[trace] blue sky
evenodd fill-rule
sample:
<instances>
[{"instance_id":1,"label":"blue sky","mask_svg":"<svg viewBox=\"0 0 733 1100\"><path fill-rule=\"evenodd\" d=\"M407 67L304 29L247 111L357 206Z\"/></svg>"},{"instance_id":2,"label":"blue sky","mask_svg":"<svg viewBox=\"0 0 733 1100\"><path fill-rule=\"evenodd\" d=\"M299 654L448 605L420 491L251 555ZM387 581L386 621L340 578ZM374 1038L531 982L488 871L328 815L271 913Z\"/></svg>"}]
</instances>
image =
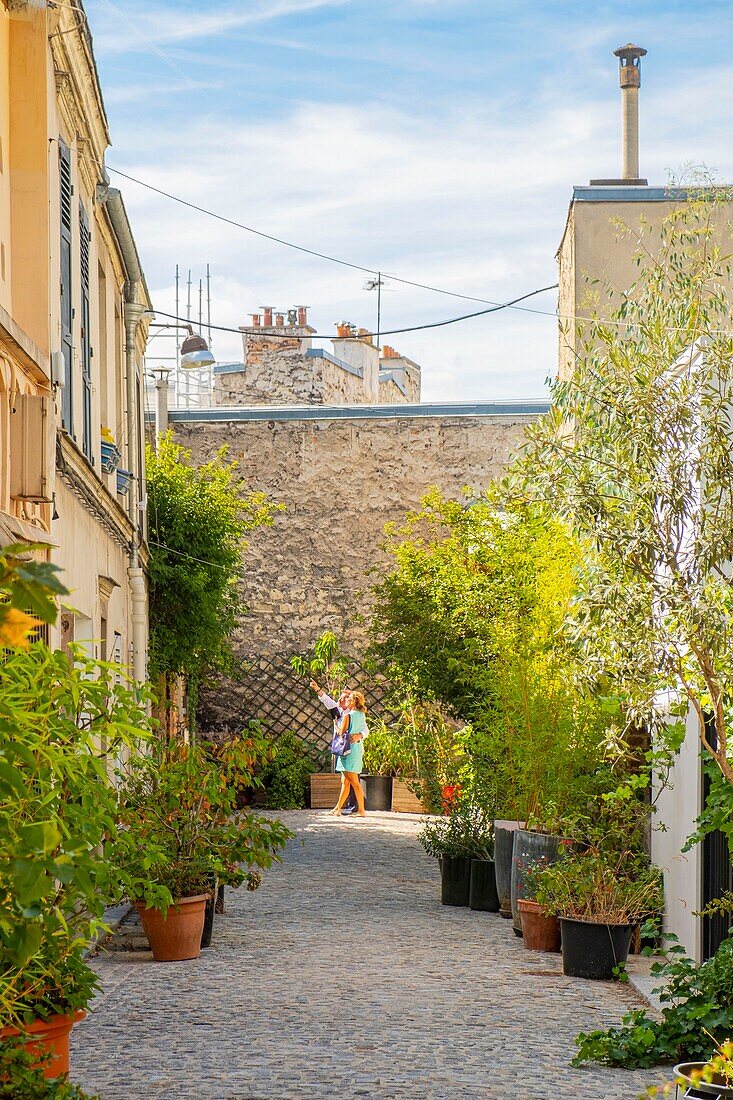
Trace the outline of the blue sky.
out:
<instances>
[{"instance_id":1,"label":"blue sky","mask_svg":"<svg viewBox=\"0 0 733 1100\"><path fill-rule=\"evenodd\" d=\"M356 263L464 294L500 301L556 281L555 259L573 184L620 173L620 106L614 48L630 40L646 47L641 92L641 172L656 184L687 162L704 163L726 181L733 179L733 7L728 0L581 2L570 0L268 0L86 0L112 134L108 164L252 226ZM209 261L213 275L212 321L238 327L260 306L308 304L317 329L329 333L338 319L372 327L377 304L361 273L310 258L193 213L117 178L122 187L156 305L171 310L175 263L198 280ZM557 338L553 317L508 311L436 331L395 336L388 341L423 366L423 395L426 400L505 399L538 396L555 367ZM390 283L383 294L383 328L423 323L468 311L461 300ZM233 335L214 337L214 351L220 360L241 358L239 338ZM551 291L534 303L551 313L556 301Z\"/></svg>"}]
</instances>

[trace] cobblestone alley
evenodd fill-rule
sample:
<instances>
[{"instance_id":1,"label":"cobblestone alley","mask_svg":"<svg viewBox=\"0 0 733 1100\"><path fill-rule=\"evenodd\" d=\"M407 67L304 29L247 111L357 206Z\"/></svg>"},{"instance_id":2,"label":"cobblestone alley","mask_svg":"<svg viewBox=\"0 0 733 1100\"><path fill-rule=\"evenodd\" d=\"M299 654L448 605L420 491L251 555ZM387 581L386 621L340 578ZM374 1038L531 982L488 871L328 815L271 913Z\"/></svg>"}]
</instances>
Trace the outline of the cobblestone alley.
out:
<instances>
[{"instance_id":1,"label":"cobblestone alley","mask_svg":"<svg viewBox=\"0 0 733 1100\"><path fill-rule=\"evenodd\" d=\"M508 923L497 916L440 906L437 868L415 841L418 819L370 813L366 822L326 817L321 811L278 814L299 832L280 866L269 872L259 893L227 892L227 912L216 920L213 945L192 963L154 964L148 952L113 952L96 960L104 989L87 1020L73 1031L72 1076L105 1100L163 1097L202 1100L285 1100L289 1098L359 1097L450 1100L633 1100L649 1082L665 1080L663 1073L568 1068L577 1030L614 1023L627 1008L642 1002L629 987L563 978L558 956L526 952Z\"/></svg>"}]
</instances>

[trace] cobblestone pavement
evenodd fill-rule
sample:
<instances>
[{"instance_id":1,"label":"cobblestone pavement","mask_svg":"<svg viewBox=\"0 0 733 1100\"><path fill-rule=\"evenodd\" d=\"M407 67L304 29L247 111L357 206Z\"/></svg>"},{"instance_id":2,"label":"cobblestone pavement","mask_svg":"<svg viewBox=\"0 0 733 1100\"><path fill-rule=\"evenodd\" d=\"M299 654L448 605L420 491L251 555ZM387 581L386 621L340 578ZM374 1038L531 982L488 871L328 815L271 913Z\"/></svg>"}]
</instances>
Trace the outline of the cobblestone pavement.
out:
<instances>
[{"instance_id":1,"label":"cobblestone pavement","mask_svg":"<svg viewBox=\"0 0 733 1100\"><path fill-rule=\"evenodd\" d=\"M267 873L260 892L227 891L227 911L216 918L213 946L191 963L154 964L149 952L110 952L95 960L104 988L89 1017L72 1032L72 1077L105 1100L166 1097L190 1100L279 1100L345 1097L416 1100L634 1100L648 1083L664 1080L664 1073L569 1068L576 1031L611 1024L640 999L629 987L563 978L558 956L528 952L499 916L440 906L437 867L416 844L417 818L369 813L366 821L327 818L323 811L279 814L298 833L280 866Z\"/></svg>"}]
</instances>

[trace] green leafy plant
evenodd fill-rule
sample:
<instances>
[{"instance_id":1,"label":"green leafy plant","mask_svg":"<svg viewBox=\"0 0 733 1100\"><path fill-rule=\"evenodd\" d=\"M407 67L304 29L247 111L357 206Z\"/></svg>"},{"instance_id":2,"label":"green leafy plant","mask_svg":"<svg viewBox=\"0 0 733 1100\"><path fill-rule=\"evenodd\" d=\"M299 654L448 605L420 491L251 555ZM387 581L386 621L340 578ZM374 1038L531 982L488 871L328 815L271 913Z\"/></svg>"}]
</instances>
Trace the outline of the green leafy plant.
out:
<instances>
[{"instance_id":1,"label":"green leafy plant","mask_svg":"<svg viewBox=\"0 0 733 1100\"><path fill-rule=\"evenodd\" d=\"M427 821L418 835L417 839L428 855L437 858L447 858L456 857L480 859L493 859L493 822L479 807L461 802L451 812L448 816Z\"/></svg>"},{"instance_id":2,"label":"green leafy plant","mask_svg":"<svg viewBox=\"0 0 733 1100\"><path fill-rule=\"evenodd\" d=\"M387 546L395 567L376 585L372 629L375 651L390 679L398 684L407 708L436 702L472 728L464 743L466 766L462 780L470 785L472 796L497 817L538 818L572 808L580 778L589 775L617 745L618 713L599 692L593 693L582 683L576 651L564 631L576 589L584 550L567 525L537 507L516 507L494 490L479 499L450 501L434 491L424 498L421 511L409 514L403 526L389 526Z\"/></svg>"},{"instance_id":3,"label":"green leafy plant","mask_svg":"<svg viewBox=\"0 0 733 1100\"><path fill-rule=\"evenodd\" d=\"M661 911L663 905L662 876L658 868L643 863L635 854L626 852L613 855L593 848L570 854L543 869L536 877L536 899L550 915L606 924L636 924Z\"/></svg>"},{"instance_id":4,"label":"green leafy plant","mask_svg":"<svg viewBox=\"0 0 733 1100\"><path fill-rule=\"evenodd\" d=\"M98 1096L93 1096L65 1078L55 1078L47 1079L44 1074L44 1067L53 1057L52 1052L30 1051L25 1047L21 1037L0 1040L0 1100L100 1100Z\"/></svg>"},{"instance_id":5,"label":"green leafy plant","mask_svg":"<svg viewBox=\"0 0 733 1100\"><path fill-rule=\"evenodd\" d=\"M121 792L121 824L111 848L110 858L117 866L128 897L166 913L170 905L184 896L210 892L212 874L221 882L237 887L251 875L250 883L258 882L256 872L271 865L292 834L278 820L267 820L248 812L235 814L235 790L200 746L177 745L167 751L160 760L150 757L137 761L127 776Z\"/></svg>"},{"instance_id":6,"label":"green leafy plant","mask_svg":"<svg viewBox=\"0 0 733 1100\"><path fill-rule=\"evenodd\" d=\"M151 677L158 682L161 704L169 698L174 677L184 676L192 703L204 673L229 669L232 661L231 636L244 609L239 590L246 533L273 523L273 514L280 506L270 504L264 494L248 492L234 462L226 462L226 448L221 449L214 460L194 467L190 453L174 442L170 434L159 440L156 450L147 449L147 483L150 550L149 588Z\"/></svg>"},{"instance_id":7,"label":"green leafy plant","mask_svg":"<svg viewBox=\"0 0 733 1100\"><path fill-rule=\"evenodd\" d=\"M111 763L121 752L134 759L147 735L146 694L128 680L122 666L90 660L82 651L55 652L41 642L28 643L23 632L14 641L5 635L0 680L0 1013L5 1021L22 1023L88 1004L94 988L93 977L81 956L100 928L104 906L119 895L119 883L102 847L106 838L115 828L118 802ZM9 551L0 555L0 608L31 607L39 620L51 622L56 616L55 599L63 590L51 567L25 561Z\"/></svg>"},{"instance_id":8,"label":"green leafy plant","mask_svg":"<svg viewBox=\"0 0 733 1100\"><path fill-rule=\"evenodd\" d=\"M311 774L328 769L330 763L326 753L320 753L320 759L314 759L312 752L295 733L289 731L271 740L271 755L269 761L263 767L260 778L266 790L268 808L277 809L299 809L305 807Z\"/></svg>"},{"instance_id":9,"label":"green leafy plant","mask_svg":"<svg viewBox=\"0 0 733 1100\"><path fill-rule=\"evenodd\" d=\"M625 1015L620 1026L580 1034L577 1038L578 1052L573 1061L577 1065L590 1061L628 1068L642 1068L686 1060L707 1062L715 1041L724 1043L733 1028L733 939L724 940L715 956L698 967L687 955L674 936L666 935L661 961L652 964L651 975L661 980L655 991L662 1003L661 1019L640 1008Z\"/></svg>"},{"instance_id":10,"label":"green leafy plant","mask_svg":"<svg viewBox=\"0 0 733 1100\"><path fill-rule=\"evenodd\" d=\"M717 188L689 189L687 199L653 229L651 225L618 230L638 240L636 283L620 292L603 287L613 307L610 322L593 317L579 328L573 373L553 384L551 413L529 429L523 457L505 490L516 502L541 499L585 541L587 551L573 610L571 634L590 676L609 678L623 694L628 721L649 729L656 754L675 756L688 712L694 717L701 746L730 786L733 782L733 755L730 750L733 644L730 622L733 609L733 454L731 450L730 395L733 378L733 341L729 329L731 261L727 246L730 193ZM672 698L675 721L670 721L664 701Z\"/></svg>"},{"instance_id":11,"label":"green leafy plant","mask_svg":"<svg viewBox=\"0 0 733 1100\"><path fill-rule=\"evenodd\" d=\"M342 652L336 634L327 630L315 642L312 653L305 655L293 655L290 660L291 667L298 675L318 681L332 697L337 697L346 684L350 667L349 658Z\"/></svg>"}]
</instances>

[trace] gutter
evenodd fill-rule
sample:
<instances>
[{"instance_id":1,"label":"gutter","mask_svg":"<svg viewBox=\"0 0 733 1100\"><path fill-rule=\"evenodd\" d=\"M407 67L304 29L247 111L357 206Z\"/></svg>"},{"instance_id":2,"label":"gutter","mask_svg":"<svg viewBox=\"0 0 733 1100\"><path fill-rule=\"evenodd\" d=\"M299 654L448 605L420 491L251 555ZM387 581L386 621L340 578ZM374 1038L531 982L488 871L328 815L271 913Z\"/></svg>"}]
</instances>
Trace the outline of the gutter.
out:
<instances>
[{"instance_id":1,"label":"gutter","mask_svg":"<svg viewBox=\"0 0 733 1100\"><path fill-rule=\"evenodd\" d=\"M139 560L138 512L143 470L136 469L138 446L136 415L137 399L135 384L135 350L138 328L148 308L139 299L149 297L137 249L120 191L105 184L98 188L97 197L105 205L122 257L127 277L124 290L124 302L128 461L133 475L129 489L128 513L133 532L130 547L130 562L128 573L132 611L133 677L138 683L146 680L146 643L147 624L145 579Z\"/></svg>"}]
</instances>

